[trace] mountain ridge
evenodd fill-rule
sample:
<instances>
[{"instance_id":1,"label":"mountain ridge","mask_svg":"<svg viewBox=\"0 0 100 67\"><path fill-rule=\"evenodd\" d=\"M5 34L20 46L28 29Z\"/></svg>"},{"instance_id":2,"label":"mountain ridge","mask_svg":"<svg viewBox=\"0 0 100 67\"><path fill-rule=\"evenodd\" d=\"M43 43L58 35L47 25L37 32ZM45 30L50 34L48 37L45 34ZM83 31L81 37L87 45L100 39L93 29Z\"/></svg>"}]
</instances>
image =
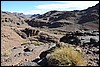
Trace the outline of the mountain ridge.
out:
<instances>
[{"instance_id":1,"label":"mountain ridge","mask_svg":"<svg viewBox=\"0 0 100 67\"><path fill-rule=\"evenodd\" d=\"M98 29L99 25L98 27L99 21L99 3L94 6L88 8L84 10L80 10L78 11L79 10L69 11L55 11L57 10L47 12L39 16L28 21L27 22L30 26L37 27L42 26L40 27L45 26L49 28L55 28L62 27L64 24L65 26L69 24L66 23L70 22L69 23L77 24L83 26L87 25L86 26L86 28L92 29L91 28L91 24L90 26L91 22L93 26L94 25L98 26L93 29ZM61 21L61 20L65 20L66 22ZM35 23L39 22L38 23L38 24ZM57 22L60 21L62 22Z\"/></svg>"}]
</instances>

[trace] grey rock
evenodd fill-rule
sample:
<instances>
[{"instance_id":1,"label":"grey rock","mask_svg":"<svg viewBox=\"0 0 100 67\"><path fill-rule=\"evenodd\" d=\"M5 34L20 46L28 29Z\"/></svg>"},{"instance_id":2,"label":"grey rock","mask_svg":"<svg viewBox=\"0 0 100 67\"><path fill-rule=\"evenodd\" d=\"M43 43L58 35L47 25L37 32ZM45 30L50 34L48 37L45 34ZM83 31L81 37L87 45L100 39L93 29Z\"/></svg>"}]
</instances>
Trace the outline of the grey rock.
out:
<instances>
[{"instance_id":1,"label":"grey rock","mask_svg":"<svg viewBox=\"0 0 100 67\"><path fill-rule=\"evenodd\" d=\"M39 66L37 63L29 61L30 62L25 62L20 64L14 65L17 66Z\"/></svg>"}]
</instances>

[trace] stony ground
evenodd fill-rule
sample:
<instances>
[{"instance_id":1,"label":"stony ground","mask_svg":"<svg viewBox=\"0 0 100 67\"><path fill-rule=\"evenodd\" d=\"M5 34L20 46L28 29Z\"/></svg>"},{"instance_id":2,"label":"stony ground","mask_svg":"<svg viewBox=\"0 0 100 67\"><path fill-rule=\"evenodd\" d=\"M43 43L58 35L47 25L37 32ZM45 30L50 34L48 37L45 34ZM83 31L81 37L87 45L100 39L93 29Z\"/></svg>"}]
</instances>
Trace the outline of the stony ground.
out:
<instances>
[{"instance_id":1,"label":"stony ground","mask_svg":"<svg viewBox=\"0 0 100 67\"><path fill-rule=\"evenodd\" d=\"M43 63L39 64L40 61L44 62L46 61L42 61L40 58L40 54L44 51L46 51L53 47L55 47L57 43L58 43L60 38L62 38L63 34L62 36L54 34L51 34L47 32L40 31L38 35L28 37L25 39L24 39L15 32L14 29L16 29L16 27L2 26L1 31L1 45L2 43L1 48L1 65L4 66L39 66L43 65ZM84 54L85 56L85 58L88 64L88 66L98 66L99 64L99 43L94 43L96 44L88 44L82 45L84 44L78 45L71 45L70 43L70 46L74 47L76 50ZM85 37L81 36L82 37L78 37L84 39L82 42L88 42L86 41L90 39L88 38L94 37L92 38L96 37L96 36ZM19 27L21 28L17 28L17 30L25 30L25 28ZM33 28L36 30L38 29ZM98 40L98 38L99 36L97 36L97 37ZM65 44L67 43L62 42ZM58 39L55 38L57 37ZM31 29L33 29L32 27Z\"/></svg>"}]
</instances>

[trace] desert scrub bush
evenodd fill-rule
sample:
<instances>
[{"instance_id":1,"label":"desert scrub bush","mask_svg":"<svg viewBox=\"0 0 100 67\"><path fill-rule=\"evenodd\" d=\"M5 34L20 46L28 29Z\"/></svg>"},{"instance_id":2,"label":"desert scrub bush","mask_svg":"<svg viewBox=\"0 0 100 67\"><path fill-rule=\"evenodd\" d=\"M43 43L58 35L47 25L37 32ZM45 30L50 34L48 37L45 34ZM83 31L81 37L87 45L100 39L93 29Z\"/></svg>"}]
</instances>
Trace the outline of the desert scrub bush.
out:
<instances>
[{"instance_id":1,"label":"desert scrub bush","mask_svg":"<svg viewBox=\"0 0 100 67\"><path fill-rule=\"evenodd\" d=\"M68 46L63 47L62 45L62 47L54 49L52 53L48 54L46 58L47 58L48 67L49 65L52 66L86 66L86 61L85 63L84 55L83 54L76 51L71 47L66 47Z\"/></svg>"},{"instance_id":2,"label":"desert scrub bush","mask_svg":"<svg viewBox=\"0 0 100 67\"><path fill-rule=\"evenodd\" d=\"M2 54L3 57L7 57L12 53L11 49L6 49L8 50L5 50Z\"/></svg>"},{"instance_id":3,"label":"desert scrub bush","mask_svg":"<svg viewBox=\"0 0 100 67\"><path fill-rule=\"evenodd\" d=\"M27 42L22 42L21 46L22 45L27 45L32 44L36 46L40 46L41 44L41 43L34 41L25 41Z\"/></svg>"},{"instance_id":4,"label":"desert scrub bush","mask_svg":"<svg viewBox=\"0 0 100 67\"><path fill-rule=\"evenodd\" d=\"M26 45L30 44L30 42L22 42L21 45Z\"/></svg>"},{"instance_id":5,"label":"desert scrub bush","mask_svg":"<svg viewBox=\"0 0 100 67\"><path fill-rule=\"evenodd\" d=\"M30 42L36 46L40 46L41 44L37 42L34 41Z\"/></svg>"}]
</instances>

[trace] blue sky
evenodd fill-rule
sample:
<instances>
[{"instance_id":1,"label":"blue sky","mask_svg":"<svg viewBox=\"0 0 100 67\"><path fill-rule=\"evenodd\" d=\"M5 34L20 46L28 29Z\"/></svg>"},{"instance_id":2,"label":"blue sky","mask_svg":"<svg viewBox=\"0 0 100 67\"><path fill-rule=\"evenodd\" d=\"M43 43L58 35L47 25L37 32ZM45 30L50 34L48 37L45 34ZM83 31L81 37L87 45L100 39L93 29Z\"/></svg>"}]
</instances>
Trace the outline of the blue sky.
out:
<instances>
[{"instance_id":1,"label":"blue sky","mask_svg":"<svg viewBox=\"0 0 100 67\"><path fill-rule=\"evenodd\" d=\"M98 1L1 1L1 10L4 11L15 12L27 14L42 14L48 11L55 10L63 11L63 10L67 11L78 10L82 10L95 5L100 2Z\"/></svg>"}]
</instances>

